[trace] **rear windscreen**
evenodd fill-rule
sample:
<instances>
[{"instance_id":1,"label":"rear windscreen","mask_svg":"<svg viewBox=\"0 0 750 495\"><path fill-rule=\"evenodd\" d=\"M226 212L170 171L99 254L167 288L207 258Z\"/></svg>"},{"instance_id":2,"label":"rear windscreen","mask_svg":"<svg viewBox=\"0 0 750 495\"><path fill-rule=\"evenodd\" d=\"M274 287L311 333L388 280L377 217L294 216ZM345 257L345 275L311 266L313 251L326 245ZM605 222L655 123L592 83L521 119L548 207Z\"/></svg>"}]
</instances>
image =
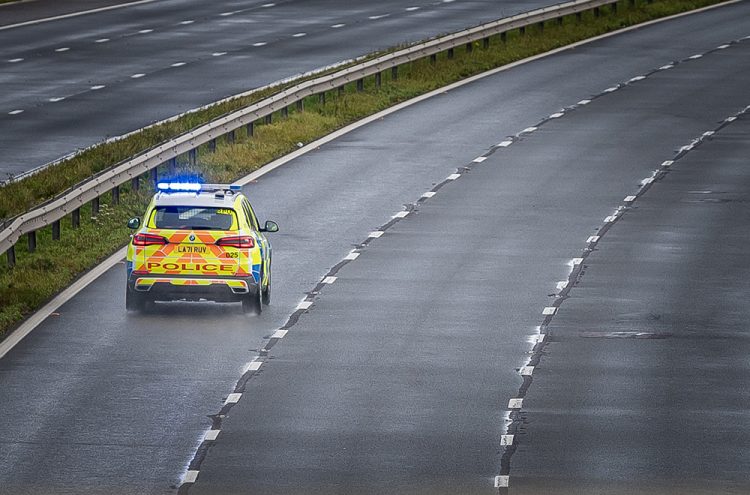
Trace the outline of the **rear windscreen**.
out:
<instances>
[{"instance_id":1,"label":"rear windscreen","mask_svg":"<svg viewBox=\"0 0 750 495\"><path fill-rule=\"evenodd\" d=\"M208 207L180 206L157 206L154 211L152 218L153 228L166 229L193 230L231 230L235 223L235 213L232 209Z\"/></svg>"}]
</instances>

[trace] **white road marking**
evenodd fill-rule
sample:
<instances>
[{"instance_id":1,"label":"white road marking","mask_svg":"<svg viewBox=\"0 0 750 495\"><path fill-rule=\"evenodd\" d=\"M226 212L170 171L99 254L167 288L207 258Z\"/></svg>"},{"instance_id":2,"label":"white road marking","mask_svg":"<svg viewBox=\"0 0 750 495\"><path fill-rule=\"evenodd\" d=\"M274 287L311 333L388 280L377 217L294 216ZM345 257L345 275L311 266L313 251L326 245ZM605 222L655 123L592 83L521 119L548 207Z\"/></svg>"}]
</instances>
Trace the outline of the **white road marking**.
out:
<instances>
[{"instance_id":1,"label":"white road marking","mask_svg":"<svg viewBox=\"0 0 750 495\"><path fill-rule=\"evenodd\" d=\"M546 337L546 334L539 333L541 334L532 335L533 341L534 341L538 343L544 342Z\"/></svg>"},{"instance_id":2,"label":"white road marking","mask_svg":"<svg viewBox=\"0 0 750 495\"><path fill-rule=\"evenodd\" d=\"M646 78L646 76L640 75L630 79L628 82L631 83L636 82L642 80Z\"/></svg>"},{"instance_id":3,"label":"white road marking","mask_svg":"<svg viewBox=\"0 0 750 495\"><path fill-rule=\"evenodd\" d=\"M242 394L240 393L230 393L225 401L225 404L233 404L238 403L242 396Z\"/></svg>"},{"instance_id":4,"label":"white road marking","mask_svg":"<svg viewBox=\"0 0 750 495\"><path fill-rule=\"evenodd\" d=\"M184 20L186 21L182 21L178 24L183 25L189 25L195 22L194 20Z\"/></svg>"},{"instance_id":5,"label":"white road marking","mask_svg":"<svg viewBox=\"0 0 750 495\"><path fill-rule=\"evenodd\" d=\"M105 85L95 85L90 87L91 90L98 90L102 89L106 87Z\"/></svg>"},{"instance_id":6,"label":"white road marking","mask_svg":"<svg viewBox=\"0 0 750 495\"><path fill-rule=\"evenodd\" d=\"M14 110L7 113L10 115L16 115L20 114L24 112L24 110L20 109L16 109L18 110Z\"/></svg>"},{"instance_id":7,"label":"white road marking","mask_svg":"<svg viewBox=\"0 0 750 495\"><path fill-rule=\"evenodd\" d=\"M654 182L654 178L652 177L648 177L641 180L641 184L644 185L650 184Z\"/></svg>"},{"instance_id":8,"label":"white road marking","mask_svg":"<svg viewBox=\"0 0 750 495\"><path fill-rule=\"evenodd\" d=\"M456 173L450 175L445 179L448 180L456 180L461 177L461 175Z\"/></svg>"},{"instance_id":9,"label":"white road marking","mask_svg":"<svg viewBox=\"0 0 750 495\"><path fill-rule=\"evenodd\" d=\"M372 231L374 232L370 232L368 236L370 238L378 238L382 236L385 232L383 231Z\"/></svg>"},{"instance_id":10,"label":"white road marking","mask_svg":"<svg viewBox=\"0 0 750 495\"><path fill-rule=\"evenodd\" d=\"M154 31L153 29L145 29L137 31L139 32L137 33L141 34L146 34L150 33Z\"/></svg>"},{"instance_id":11,"label":"white road marking","mask_svg":"<svg viewBox=\"0 0 750 495\"><path fill-rule=\"evenodd\" d=\"M499 475L501 476L496 476L494 482L494 487L497 488L505 488L509 487L509 476L505 475Z\"/></svg>"},{"instance_id":12,"label":"white road marking","mask_svg":"<svg viewBox=\"0 0 750 495\"><path fill-rule=\"evenodd\" d=\"M296 310L306 310L310 308L314 302L310 301L303 301L299 303L295 309Z\"/></svg>"},{"instance_id":13,"label":"white road marking","mask_svg":"<svg viewBox=\"0 0 750 495\"><path fill-rule=\"evenodd\" d=\"M567 280L563 280L558 282L557 281L556 288L559 292L560 291L563 289L568 285L568 281Z\"/></svg>"},{"instance_id":14,"label":"white road marking","mask_svg":"<svg viewBox=\"0 0 750 495\"><path fill-rule=\"evenodd\" d=\"M523 399L521 398L511 398L509 401L508 405L508 409L521 409L522 407Z\"/></svg>"},{"instance_id":15,"label":"white road marking","mask_svg":"<svg viewBox=\"0 0 750 495\"><path fill-rule=\"evenodd\" d=\"M95 40L95 43L105 43L110 41L110 39L108 38L103 38Z\"/></svg>"},{"instance_id":16,"label":"white road marking","mask_svg":"<svg viewBox=\"0 0 750 495\"><path fill-rule=\"evenodd\" d=\"M410 213L407 211L402 211L398 212L394 215L393 214L392 218L405 218Z\"/></svg>"},{"instance_id":17,"label":"white road marking","mask_svg":"<svg viewBox=\"0 0 750 495\"><path fill-rule=\"evenodd\" d=\"M612 215L610 216L605 217L604 222L605 223L610 223L614 222L617 218L617 216Z\"/></svg>"},{"instance_id":18,"label":"white road marking","mask_svg":"<svg viewBox=\"0 0 750 495\"><path fill-rule=\"evenodd\" d=\"M16 58L12 59L9 59L8 62L11 63L16 63L20 62L24 60L23 58Z\"/></svg>"},{"instance_id":19,"label":"white road marking","mask_svg":"<svg viewBox=\"0 0 750 495\"><path fill-rule=\"evenodd\" d=\"M520 368L519 372L521 376L533 376L534 366L524 366Z\"/></svg>"},{"instance_id":20,"label":"white road marking","mask_svg":"<svg viewBox=\"0 0 750 495\"><path fill-rule=\"evenodd\" d=\"M172 64L171 63L171 67L180 67L186 65L186 63L184 62L177 62Z\"/></svg>"},{"instance_id":21,"label":"white road marking","mask_svg":"<svg viewBox=\"0 0 750 495\"><path fill-rule=\"evenodd\" d=\"M674 67L674 64L669 64L659 67L659 70L664 70L669 69Z\"/></svg>"},{"instance_id":22,"label":"white road marking","mask_svg":"<svg viewBox=\"0 0 750 495\"><path fill-rule=\"evenodd\" d=\"M610 93L615 91L619 89L619 87L618 86L614 86L609 88L608 88L603 91L605 93Z\"/></svg>"},{"instance_id":23,"label":"white road marking","mask_svg":"<svg viewBox=\"0 0 750 495\"><path fill-rule=\"evenodd\" d=\"M360 253L355 252L351 252L345 256L344 259L345 260L355 260L359 257Z\"/></svg>"},{"instance_id":24,"label":"white road marking","mask_svg":"<svg viewBox=\"0 0 750 495\"><path fill-rule=\"evenodd\" d=\"M537 130L539 128L532 126L521 131L520 134L529 133L531 133Z\"/></svg>"},{"instance_id":25,"label":"white road marking","mask_svg":"<svg viewBox=\"0 0 750 495\"><path fill-rule=\"evenodd\" d=\"M133 75L132 74L131 78L136 79L144 77L146 75L143 73L138 73Z\"/></svg>"},{"instance_id":26,"label":"white road marking","mask_svg":"<svg viewBox=\"0 0 750 495\"><path fill-rule=\"evenodd\" d=\"M427 191L429 192L426 192L420 197L425 198L432 198L436 193L432 191Z\"/></svg>"},{"instance_id":27,"label":"white road marking","mask_svg":"<svg viewBox=\"0 0 750 495\"><path fill-rule=\"evenodd\" d=\"M266 8L274 7L277 4L273 3L267 3L262 5L261 6L261 7Z\"/></svg>"},{"instance_id":28,"label":"white road marking","mask_svg":"<svg viewBox=\"0 0 750 495\"><path fill-rule=\"evenodd\" d=\"M513 444L514 440L514 435L501 435L501 440L500 445L503 446L509 446Z\"/></svg>"},{"instance_id":29,"label":"white road marking","mask_svg":"<svg viewBox=\"0 0 750 495\"><path fill-rule=\"evenodd\" d=\"M266 42L257 42L252 45L252 46L257 47L261 47L266 45L268 43Z\"/></svg>"},{"instance_id":30,"label":"white road marking","mask_svg":"<svg viewBox=\"0 0 750 495\"><path fill-rule=\"evenodd\" d=\"M221 430L215 429L211 430L209 430L205 433L204 438L205 441L215 441L217 438Z\"/></svg>"},{"instance_id":31,"label":"white road marking","mask_svg":"<svg viewBox=\"0 0 750 495\"><path fill-rule=\"evenodd\" d=\"M284 329L279 329L271 335L271 338L275 338L280 339L285 337L288 332L288 330Z\"/></svg>"},{"instance_id":32,"label":"white road marking","mask_svg":"<svg viewBox=\"0 0 750 495\"><path fill-rule=\"evenodd\" d=\"M693 60L698 59L703 57L703 55L701 54L698 54L688 57L688 59Z\"/></svg>"},{"instance_id":33,"label":"white road marking","mask_svg":"<svg viewBox=\"0 0 750 495\"><path fill-rule=\"evenodd\" d=\"M663 167L667 168L671 166L674 162L673 160L669 160L662 162L661 167Z\"/></svg>"},{"instance_id":34,"label":"white road marking","mask_svg":"<svg viewBox=\"0 0 750 495\"><path fill-rule=\"evenodd\" d=\"M333 284L337 279L337 277L333 276L326 276L322 281L322 283L327 284Z\"/></svg>"},{"instance_id":35,"label":"white road marking","mask_svg":"<svg viewBox=\"0 0 750 495\"><path fill-rule=\"evenodd\" d=\"M405 10L410 12L415 11L420 9L420 7L414 6L413 7L409 7L405 9Z\"/></svg>"},{"instance_id":36,"label":"white road marking","mask_svg":"<svg viewBox=\"0 0 750 495\"><path fill-rule=\"evenodd\" d=\"M498 147L508 147L514 142L510 140L506 140L497 144Z\"/></svg>"},{"instance_id":37,"label":"white road marking","mask_svg":"<svg viewBox=\"0 0 750 495\"><path fill-rule=\"evenodd\" d=\"M481 156L474 159L473 162L477 163L481 163L487 159L487 157Z\"/></svg>"},{"instance_id":38,"label":"white road marking","mask_svg":"<svg viewBox=\"0 0 750 495\"><path fill-rule=\"evenodd\" d=\"M233 15L237 12L232 11L234 12L225 12L220 14L220 16L224 16L224 17Z\"/></svg>"},{"instance_id":39,"label":"white road marking","mask_svg":"<svg viewBox=\"0 0 750 495\"><path fill-rule=\"evenodd\" d=\"M713 131L707 131L702 134L703 137L709 137L715 134L715 132Z\"/></svg>"},{"instance_id":40,"label":"white road marking","mask_svg":"<svg viewBox=\"0 0 750 495\"><path fill-rule=\"evenodd\" d=\"M307 35L308 34L304 32L300 32L292 35L292 37L296 38L303 37Z\"/></svg>"},{"instance_id":41,"label":"white road marking","mask_svg":"<svg viewBox=\"0 0 750 495\"><path fill-rule=\"evenodd\" d=\"M330 27L336 29L346 26L346 24L340 23L339 24L335 24Z\"/></svg>"},{"instance_id":42,"label":"white road marking","mask_svg":"<svg viewBox=\"0 0 750 495\"><path fill-rule=\"evenodd\" d=\"M226 55L227 52L214 52L213 54L212 52L212 56L217 57L221 56Z\"/></svg>"},{"instance_id":43,"label":"white road marking","mask_svg":"<svg viewBox=\"0 0 750 495\"><path fill-rule=\"evenodd\" d=\"M731 122L735 121L737 117L733 116L726 118L725 121L727 122Z\"/></svg>"},{"instance_id":44,"label":"white road marking","mask_svg":"<svg viewBox=\"0 0 750 495\"><path fill-rule=\"evenodd\" d=\"M554 119L559 118L563 116L564 116L564 112L557 112L552 114L548 117L551 119Z\"/></svg>"},{"instance_id":45,"label":"white road marking","mask_svg":"<svg viewBox=\"0 0 750 495\"><path fill-rule=\"evenodd\" d=\"M70 48L68 47L63 47L55 49L55 52L65 52L70 50Z\"/></svg>"},{"instance_id":46,"label":"white road marking","mask_svg":"<svg viewBox=\"0 0 750 495\"><path fill-rule=\"evenodd\" d=\"M628 202L629 203L634 201L638 198L637 197L633 195L630 195L624 198L624 202Z\"/></svg>"},{"instance_id":47,"label":"white road marking","mask_svg":"<svg viewBox=\"0 0 750 495\"><path fill-rule=\"evenodd\" d=\"M549 306L551 307L545 307L543 310L542 314L545 315L555 315L556 313L558 308Z\"/></svg>"},{"instance_id":48,"label":"white road marking","mask_svg":"<svg viewBox=\"0 0 750 495\"><path fill-rule=\"evenodd\" d=\"M599 241L600 237L601 236L591 236L587 239L587 243L595 243Z\"/></svg>"},{"instance_id":49,"label":"white road marking","mask_svg":"<svg viewBox=\"0 0 750 495\"><path fill-rule=\"evenodd\" d=\"M183 483L195 483L197 479L199 474L199 470L188 470L185 475L183 479Z\"/></svg>"},{"instance_id":50,"label":"white road marking","mask_svg":"<svg viewBox=\"0 0 750 495\"><path fill-rule=\"evenodd\" d=\"M372 20L376 20L387 17L391 14L380 14L382 15L377 15L369 16L368 19Z\"/></svg>"},{"instance_id":51,"label":"white road marking","mask_svg":"<svg viewBox=\"0 0 750 495\"><path fill-rule=\"evenodd\" d=\"M243 370L243 374L248 372L249 371L258 371L261 367L263 363L260 361L252 361L248 363L247 364Z\"/></svg>"},{"instance_id":52,"label":"white road marking","mask_svg":"<svg viewBox=\"0 0 750 495\"><path fill-rule=\"evenodd\" d=\"M65 99L65 97L51 97L53 98L49 98L49 102L57 102L61 101Z\"/></svg>"},{"instance_id":53,"label":"white road marking","mask_svg":"<svg viewBox=\"0 0 750 495\"><path fill-rule=\"evenodd\" d=\"M569 264L570 266L574 266L582 263L583 259L584 258L574 258L570 260Z\"/></svg>"},{"instance_id":54,"label":"white road marking","mask_svg":"<svg viewBox=\"0 0 750 495\"><path fill-rule=\"evenodd\" d=\"M724 44L719 46L718 45L717 49L725 49L729 47L731 45L727 44Z\"/></svg>"},{"instance_id":55,"label":"white road marking","mask_svg":"<svg viewBox=\"0 0 750 495\"><path fill-rule=\"evenodd\" d=\"M583 99L578 102L577 105L586 105L590 103L592 101L589 99Z\"/></svg>"},{"instance_id":56,"label":"white road marking","mask_svg":"<svg viewBox=\"0 0 750 495\"><path fill-rule=\"evenodd\" d=\"M133 2L110 6L93 9L66 14L23 22L0 27L0 31L25 26L37 24L74 17L116 9L153 2L156 0L139 0Z\"/></svg>"}]
</instances>

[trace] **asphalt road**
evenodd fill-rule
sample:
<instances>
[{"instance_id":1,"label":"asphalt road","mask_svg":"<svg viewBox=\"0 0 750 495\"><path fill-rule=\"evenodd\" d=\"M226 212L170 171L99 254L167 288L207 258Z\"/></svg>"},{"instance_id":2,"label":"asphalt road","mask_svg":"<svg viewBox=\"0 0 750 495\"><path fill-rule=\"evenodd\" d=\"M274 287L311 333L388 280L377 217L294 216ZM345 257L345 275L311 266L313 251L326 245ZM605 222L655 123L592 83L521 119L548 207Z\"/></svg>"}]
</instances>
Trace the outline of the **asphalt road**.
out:
<instances>
[{"instance_id":1,"label":"asphalt road","mask_svg":"<svg viewBox=\"0 0 750 495\"><path fill-rule=\"evenodd\" d=\"M274 237L274 302L260 317L244 317L237 305L162 303L154 314L134 315L123 312L124 266L114 268L65 305L0 362L0 494L73 493L174 493L189 467L201 471L189 493L493 493L506 448L500 444L514 414L507 407L523 382L518 369L527 364L544 308L555 302L556 284L570 275L571 263L621 202L677 150L747 105L750 74L748 40L716 48L750 34L750 5L742 3L606 39L507 71L414 106L358 130L272 172L245 189L261 216L279 221L283 231ZM554 493L572 493L607 479L629 479L625 489L638 493L634 480L655 476L654 486L680 479L713 492L743 485L748 472L736 447L744 438L735 434L730 442L691 442L697 431L708 437L716 426L696 418L681 429L676 421L708 412L701 390L734 394L734 423L721 423L744 433L740 367L730 374L708 357L740 355L742 304L707 287L699 290L714 297L685 296L695 266L684 262L649 268L631 263L662 230L667 242L686 242L710 264L718 246L707 228L733 233L726 251L741 257L741 202L682 203L679 194L706 200L722 196L690 194L680 189L730 191L741 200L748 171L731 158L746 156L746 128L734 122L688 154L614 223L585 263L586 272L552 321L553 336L525 399L511 472L511 485L532 494L540 486ZM643 288L644 302L675 301L705 315L731 312L734 338L712 338L713 352L698 360L689 338L650 339L599 339L578 335L576 317L596 332L603 317L631 314ZM578 370L590 361L589 377L604 375L585 346L598 345L650 380L651 393L623 380L598 381L595 395ZM613 426L621 434L652 441L648 449L614 434L576 435L579 429L614 424L594 421L582 426L585 416L626 399L631 384L642 400L630 403L627 420ZM650 397L667 397L665 407L680 408L673 425L646 439L642 428L654 414ZM667 381L650 372L640 347L656 343L673 366ZM670 296L629 277L640 269L654 281L668 274L675 290ZM703 158L674 194L658 194L692 159ZM220 423L222 429L199 465L193 459L208 430ZM588 306L597 297L581 293L586 284L610 296L607 313ZM707 465L720 458L722 467L696 474L686 457ZM669 224L671 211L700 234L679 236L680 223ZM652 472L647 454L655 451L672 460ZM238 379L253 361L263 365L237 390ZM720 376L692 394L697 376ZM581 453L575 469L554 460ZM336 266L335 282L310 295ZM717 284L732 265L729 257L713 276ZM225 407L230 392L243 393L237 405ZM384 234L363 244L369 233L387 225ZM727 164L714 174L703 170L715 161ZM741 295L742 273L737 271L733 293ZM303 297L313 303L308 311L295 311ZM339 264L352 249L360 256L345 265ZM285 325L290 332L281 339L269 338ZM399 211L411 211L403 220L391 221ZM673 314L673 309L653 308L654 314ZM646 208L651 195L664 202ZM574 325L565 341L564 322Z\"/></svg>"},{"instance_id":2,"label":"asphalt road","mask_svg":"<svg viewBox=\"0 0 750 495\"><path fill-rule=\"evenodd\" d=\"M370 1L318 0L214 0L156 0L122 8L17 27L0 26L0 171L0 175L17 174L49 162L74 151L232 95L294 75L403 43L421 40L555 2L551 0L422 0L407 4L398 0ZM26 23L31 15L43 19L70 11L52 0L37 1L0 7L1 18ZM107 7L111 0L77 1L71 4L83 9Z\"/></svg>"}]
</instances>

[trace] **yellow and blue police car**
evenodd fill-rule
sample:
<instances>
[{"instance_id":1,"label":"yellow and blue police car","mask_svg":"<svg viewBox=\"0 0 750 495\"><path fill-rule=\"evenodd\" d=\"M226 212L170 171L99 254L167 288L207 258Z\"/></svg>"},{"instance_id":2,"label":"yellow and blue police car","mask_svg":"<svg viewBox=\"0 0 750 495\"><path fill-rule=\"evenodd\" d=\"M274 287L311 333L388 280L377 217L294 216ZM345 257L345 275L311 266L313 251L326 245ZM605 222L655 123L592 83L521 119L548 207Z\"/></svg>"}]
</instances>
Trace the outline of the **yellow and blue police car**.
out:
<instances>
[{"instance_id":1,"label":"yellow and blue police car","mask_svg":"<svg viewBox=\"0 0 750 495\"><path fill-rule=\"evenodd\" d=\"M269 304L271 287L271 245L263 233L279 231L276 222L267 221L261 226L250 203L238 185L204 184L192 182L162 182L157 185L158 191L147 208L143 221L137 217L129 220L128 226L135 231L128 246L126 267L127 273L126 310L143 310L155 301L206 300L221 302L241 301L244 312L260 314L263 304Z\"/></svg>"}]
</instances>

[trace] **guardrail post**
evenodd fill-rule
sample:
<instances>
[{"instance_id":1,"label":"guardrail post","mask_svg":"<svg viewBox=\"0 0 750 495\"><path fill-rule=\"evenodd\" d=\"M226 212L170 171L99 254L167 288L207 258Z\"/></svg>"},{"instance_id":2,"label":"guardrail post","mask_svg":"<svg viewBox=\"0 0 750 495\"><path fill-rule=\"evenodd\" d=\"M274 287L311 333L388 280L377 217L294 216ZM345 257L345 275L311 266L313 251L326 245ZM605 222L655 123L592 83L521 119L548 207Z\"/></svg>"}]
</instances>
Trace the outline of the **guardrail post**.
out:
<instances>
[{"instance_id":1,"label":"guardrail post","mask_svg":"<svg viewBox=\"0 0 750 495\"><path fill-rule=\"evenodd\" d=\"M93 199L92 199L91 203L92 217L96 217L99 213L100 207L100 199L98 196Z\"/></svg>"},{"instance_id":2,"label":"guardrail post","mask_svg":"<svg viewBox=\"0 0 750 495\"><path fill-rule=\"evenodd\" d=\"M364 90L364 79L362 78L356 80L356 89L359 93L360 92Z\"/></svg>"},{"instance_id":3,"label":"guardrail post","mask_svg":"<svg viewBox=\"0 0 750 495\"><path fill-rule=\"evenodd\" d=\"M318 94L319 104L324 105L326 102L326 93L324 92L320 93Z\"/></svg>"},{"instance_id":4,"label":"guardrail post","mask_svg":"<svg viewBox=\"0 0 750 495\"><path fill-rule=\"evenodd\" d=\"M565 17L561 16L557 18L557 22L558 26L562 26L564 22L564 18Z\"/></svg>"},{"instance_id":5,"label":"guardrail post","mask_svg":"<svg viewBox=\"0 0 750 495\"><path fill-rule=\"evenodd\" d=\"M542 21L538 23L539 31L542 32L544 31L544 25L545 25L544 21Z\"/></svg>"},{"instance_id":6,"label":"guardrail post","mask_svg":"<svg viewBox=\"0 0 750 495\"><path fill-rule=\"evenodd\" d=\"M618 10L617 2L615 2L611 4L611 10L613 14L616 14Z\"/></svg>"},{"instance_id":7,"label":"guardrail post","mask_svg":"<svg viewBox=\"0 0 750 495\"><path fill-rule=\"evenodd\" d=\"M506 32L502 32L501 34L500 32L500 38L503 43L507 42L507 34Z\"/></svg>"},{"instance_id":8,"label":"guardrail post","mask_svg":"<svg viewBox=\"0 0 750 495\"><path fill-rule=\"evenodd\" d=\"M397 80L398 78L398 66L395 66L391 68L391 79L393 80Z\"/></svg>"},{"instance_id":9,"label":"guardrail post","mask_svg":"<svg viewBox=\"0 0 750 495\"><path fill-rule=\"evenodd\" d=\"M526 28L525 26L521 26L519 29L519 34L523 36L526 32Z\"/></svg>"},{"instance_id":10,"label":"guardrail post","mask_svg":"<svg viewBox=\"0 0 750 495\"><path fill-rule=\"evenodd\" d=\"M345 90L345 85L343 85L338 87L338 95L340 96L344 94Z\"/></svg>"},{"instance_id":11,"label":"guardrail post","mask_svg":"<svg viewBox=\"0 0 750 495\"><path fill-rule=\"evenodd\" d=\"M437 61L437 55L435 54L431 54L430 57L430 63L434 65Z\"/></svg>"},{"instance_id":12,"label":"guardrail post","mask_svg":"<svg viewBox=\"0 0 750 495\"><path fill-rule=\"evenodd\" d=\"M157 167L155 167L150 170L150 178L152 183L155 189L158 182L158 174Z\"/></svg>"},{"instance_id":13,"label":"guardrail post","mask_svg":"<svg viewBox=\"0 0 750 495\"><path fill-rule=\"evenodd\" d=\"M248 138L254 136L254 122L251 122L246 125L246 129Z\"/></svg>"},{"instance_id":14,"label":"guardrail post","mask_svg":"<svg viewBox=\"0 0 750 495\"><path fill-rule=\"evenodd\" d=\"M16 259L15 248L16 247L12 246L6 251L7 257L7 263L9 268L15 267L16 263Z\"/></svg>"},{"instance_id":15,"label":"guardrail post","mask_svg":"<svg viewBox=\"0 0 750 495\"><path fill-rule=\"evenodd\" d=\"M450 59L454 58L454 50L453 48L449 48L447 51L447 55L448 59Z\"/></svg>"},{"instance_id":16,"label":"guardrail post","mask_svg":"<svg viewBox=\"0 0 750 495\"><path fill-rule=\"evenodd\" d=\"M582 13L580 12L576 12L576 20L579 22L583 21L582 20Z\"/></svg>"},{"instance_id":17,"label":"guardrail post","mask_svg":"<svg viewBox=\"0 0 750 495\"><path fill-rule=\"evenodd\" d=\"M71 216L71 225L73 229L76 229L80 227L80 208L77 208L72 211Z\"/></svg>"},{"instance_id":18,"label":"guardrail post","mask_svg":"<svg viewBox=\"0 0 750 495\"><path fill-rule=\"evenodd\" d=\"M37 244L36 231L32 231L28 233L28 252L34 252L36 249Z\"/></svg>"},{"instance_id":19,"label":"guardrail post","mask_svg":"<svg viewBox=\"0 0 750 495\"><path fill-rule=\"evenodd\" d=\"M471 53L473 50L473 44L474 43L470 42L466 44L465 47L467 53Z\"/></svg>"},{"instance_id":20,"label":"guardrail post","mask_svg":"<svg viewBox=\"0 0 750 495\"><path fill-rule=\"evenodd\" d=\"M177 165L177 160L176 158L172 158L167 162L168 168L168 174L170 175L174 175L176 171ZM192 150L190 151L194 151L196 150ZM191 163L194 164L194 162Z\"/></svg>"},{"instance_id":21,"label":"guardrail post","mask_svg":"<svg viewBox=\"0 0 750 495\"><path fill-rule=\"evenodd\" d=\"M57 220L52 223L52 240L59 240L61 237L61 227L60 220Z\"/></svg>"},{"instance_id":22,"label":"guardrail post","mask_svg":"<svg viewBox=\"0 0 750 495\"><path fill-rule=\"evenodd\" d=\"M304 99L301 99L296 102L296 108L298 112L304 112Z\"/></svg>"},{"instance_id":23,"label":"guardrail post","mask_svg":"<svg viewBox=\"0 0 750 495\"><path fill-rule=\"evenodd\" d=\"M273 115L271 114L267 114L265 118L265 123L267 124L271 124L273 120Z\"/></svg>"},{"instance_id":24,"label":"guardrail post","mask_svg":"<svg viewBox=\"0 0 750 495\"><path fill-rule=\"evenodd\" d=\"M287 118L288 116L288 106L287 108L286 106L281 109L281 114L282 118Z\"/></svg>"},{"instance_id":25,"label":"guardrail post","mask_svg":"<svg viewBox=\"0 0 750 495\"><path fill-rule=\"evenodd\" d=\"M208 144L208 148L211 153L212 151L212 153L216 151L216 138L209 140Z\"/></svg>"},{"instance_id":26,"label":"guardrail post","mask_svg":"<svg viewBox=\"0 0 750 495\"><path fill-rule=\"evenodd\" d=\"M140 177L138 176L136 176L131 179L131 187L133 191L138 191L140 187Z\"/></svg>"},{"instance_id":27,"label":"guardrail post","mask_svg":"<svg viewBox=\"0 0 750 495\"><path fill-rule=\"evenodd\" d=\"M377 72L375 75L375 84L377 88L380 88L382 85L382 77L381 72Z\"/></svg>"},{"instance_id":28,"label":"guardrail post","mask_svg":"<svg viewBox=\"0 0 750 495\"><path fill-rule=\"evenodd\" d=\"M629 3L630 7L634 7L636 3L636 0L629 0Z\"/></svg>"},{"instance_id":29,"label":"guardrail post","mask_svg":"<svg viewBox=\"0 0 750 495\"><path fill-rule=\"evenodd\" d=\"M193 148L188 151L188 161L191 166L192 166L196 165L197 161L197 148ZM171 169L171 164L170 167Z\"/></svg>"},{"instance_id":30,"label":"guardrail post","mask_svg":"<svg viewBox=\"0 0 750 495\"><path fill-rule=\"evenodd\" d=\"M595 18L599 18L600 16L600 9L599 7L595 7L593 10Z\"/></svg>"},{"instance_id":31,"label":"guardrail post","mask_svg":"<svg viewBox=\"0 0 750 495\"><path fill-rule=\"evenodd\" d=\"M116 205L120 203L120 190L119 186L114 186L111 191L111 195L112 205Z\"/></svg>"},{"instance_id":32,"label":"guardrail post","mask_svg":"<svg viewBox=\"0 0 750 495\"><path fill-rule=\"evenodd\" d=\"M226 135L226 138L228 143L233 144L235 143L235 138L236 138L234 129L233 131L229 131Z\"/></svg>"},{"instance_id":33,"label":"guardrail post","mask_svg":"<svg viewBox=\"0 0 750 495\"><path fill-rule=\"evenodd\" d=\"M485 37L482 41L484 50L485 49L488 49L490 45L490 41L489 37Z\"/></svg>"}]
</instances>

